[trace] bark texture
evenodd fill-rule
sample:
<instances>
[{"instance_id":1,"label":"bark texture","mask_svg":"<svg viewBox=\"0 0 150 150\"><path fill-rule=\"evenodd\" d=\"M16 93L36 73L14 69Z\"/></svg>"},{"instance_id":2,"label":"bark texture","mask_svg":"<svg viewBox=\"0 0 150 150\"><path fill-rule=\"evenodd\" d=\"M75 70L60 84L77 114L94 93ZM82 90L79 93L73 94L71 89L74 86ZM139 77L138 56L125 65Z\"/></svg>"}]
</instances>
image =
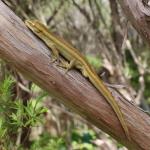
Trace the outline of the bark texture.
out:
<instances>
[{"instance_id":1,"label":"bark texture","mask_svg":"<svg viewBox=\"0 0 150 150\"><path fill-rule=\"evenodd\" d=\"M118 0L127 17L136 30L141 34L144 39L146 39L149 44L150 44L150 7L148 1L142 0Z\"/></svg>"},{"instance_id":2,"label":"bark texture","mask_svg":"<svg viewBox=\"0 0 150 150\"><path fill-rule=\"evenodd\" d=\"M55 63L50 63L50 52L46 46L36 37L33 34L15 14L1 1L0 2L0 57L21 72L24 76L28 78L47 91L55 97L61 99L62 103L71 108L90 122L107 133L111 135L117 140L122 143L130 149L141 150L148 150L148 146L150 149L150 133L147 131L150 131L150 117L132 104L124 100L118 100L116 99L120 106L123 113L129 129L132 141L128 141L125 136L122 128L117 118L110 105L106 101L100 92L97 91L95 87L78 72L75 70L71 70L68 74L64 74L65 70L61 68L57 67Z\"/></svg>"}]
</instances>

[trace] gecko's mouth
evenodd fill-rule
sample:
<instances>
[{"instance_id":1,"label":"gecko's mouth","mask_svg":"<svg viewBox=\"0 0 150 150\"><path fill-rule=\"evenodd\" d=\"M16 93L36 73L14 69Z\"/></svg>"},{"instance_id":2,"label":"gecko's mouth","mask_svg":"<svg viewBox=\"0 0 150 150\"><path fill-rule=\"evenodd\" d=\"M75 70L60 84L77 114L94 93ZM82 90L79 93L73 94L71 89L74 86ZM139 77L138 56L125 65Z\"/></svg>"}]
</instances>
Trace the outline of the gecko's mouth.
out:
<instances>
[{"instance_id":1,"label":"gecko's mouth","mask_svg":"<svg viewBox=\"0 0 150 150\"><path fill-rule=\"evenodd\" d=\"M28 20L26 20L25 23L28 27L32 27L33 26L34 28L35 25L32 21Z\"/></svg>"}]
</instances>

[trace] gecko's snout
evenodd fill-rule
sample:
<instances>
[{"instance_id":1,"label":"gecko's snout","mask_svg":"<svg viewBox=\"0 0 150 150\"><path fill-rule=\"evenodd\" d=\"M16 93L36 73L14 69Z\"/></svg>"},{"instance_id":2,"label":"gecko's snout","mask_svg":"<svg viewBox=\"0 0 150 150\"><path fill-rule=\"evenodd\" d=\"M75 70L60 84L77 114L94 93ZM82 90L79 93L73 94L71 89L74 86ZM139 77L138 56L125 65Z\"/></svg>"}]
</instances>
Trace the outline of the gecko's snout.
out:
<instances>
[{"instance_id":1,"label":"gecko's snout","mask_svg":"<svg viewBox=\"0 0 150 150\"><path fill-rule=\"evenodd\" d=\"M30 27L32 26L35 26L34 22L30 21L31 20L27 20L26 19L25 24Z\"/></svg>"},{"instance_id":2,"label":"gecko's snout","mask_svg":"<svg viewBox=\"0 0 150 150\"><path fill-rule=\"evenodd\" d=\"M38 34L42 32L41 30L41 26L39 21L33 20L34 21L30 20L26 20L25 23L27 27L35 33Z\"/></svg>"}]
</instances>

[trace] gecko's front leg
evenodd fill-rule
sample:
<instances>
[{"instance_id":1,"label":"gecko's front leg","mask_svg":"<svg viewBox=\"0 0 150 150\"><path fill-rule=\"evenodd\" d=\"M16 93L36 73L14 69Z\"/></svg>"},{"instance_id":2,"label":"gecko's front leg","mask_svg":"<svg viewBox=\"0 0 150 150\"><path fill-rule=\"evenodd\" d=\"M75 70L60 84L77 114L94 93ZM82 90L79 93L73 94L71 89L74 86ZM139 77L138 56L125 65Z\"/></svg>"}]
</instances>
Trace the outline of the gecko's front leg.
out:
<instances>
[{"instance_id":1,"label":"gecko's front leg","mask_svg":"<svg viewBox=\"0 0 150 150\"><path fill-rule=\"evenodd\" d=\"M52 55L51 53L52 58L51 63L52 63L58 60L59 56L59 52L54 44L50 43L49 42L48 47L52 48L51 49Z\"/></svg>"}]
</instances>

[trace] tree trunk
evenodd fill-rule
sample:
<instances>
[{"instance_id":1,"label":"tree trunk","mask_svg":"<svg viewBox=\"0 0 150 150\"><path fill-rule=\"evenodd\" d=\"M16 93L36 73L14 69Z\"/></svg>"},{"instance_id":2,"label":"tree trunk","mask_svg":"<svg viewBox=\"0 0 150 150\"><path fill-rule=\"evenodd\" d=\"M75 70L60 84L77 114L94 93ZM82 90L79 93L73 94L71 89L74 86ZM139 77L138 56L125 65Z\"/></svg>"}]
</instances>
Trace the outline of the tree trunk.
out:
<instances>
[{"instance_id":1,"label":"tree trunk","mask_svg":"<svg viewBox=\"0 0 150 150\"><path fill-rule=\"evenodd\" d=\"M127 17L136 30L141 34L144 39L150 44L150 7L148 3L148 1L144 0L118 0Z\"/></svg>"},{"instance_id":2,"label":"tree trunk","mask_svg":"<svg viewBox=\"0 0 150 150\"><path fill-rule=\"evenodd\" d=\"M94 86L79 73L75 70L72 70L65 74L65 70L61 68L56 66L56 63L50 63L50 52L46 46L35 36L33 34L15 14L1 1L0 2L0 57L21 72L24 76L28 78L47 91L53 96L61 100L62 103L71 108L87 120L115 138L117 140L122 143L130 149L141 150L147 150L150 145L150 135L148 131L150 131L150 119L148 115L132 104L122 99L118 101L116 97L116 99L122 111L129 129L131 138L131 141L128 141L120 124L117 117L111 107L106 101L100 92L98 92Z\"/></svg>"}]
</instances>

